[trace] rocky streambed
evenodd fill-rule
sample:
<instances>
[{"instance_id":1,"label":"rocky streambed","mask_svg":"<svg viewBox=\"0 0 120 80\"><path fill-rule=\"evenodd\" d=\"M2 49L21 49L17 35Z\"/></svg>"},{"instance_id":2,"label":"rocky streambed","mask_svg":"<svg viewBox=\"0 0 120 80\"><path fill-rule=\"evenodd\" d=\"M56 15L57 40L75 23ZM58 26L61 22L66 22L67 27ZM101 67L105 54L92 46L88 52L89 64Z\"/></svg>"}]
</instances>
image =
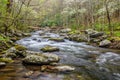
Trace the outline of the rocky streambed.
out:
<instances>
[{"instance_id":1,"label":"rocky streambed","mask_svg":"<svg viewBox=\"0 0 120 80\"><path fill-rule=\"evenodd\" d=\"M118 50L107 49L96 47L91 46L84 42L77 42L68 40L68 38L66 38L66 31L67 30L62 30L62 33L65 33L65 34L58 33L54 33L49 30L39 30L41 31L32 32L30 37L27 37L20 40L16 42L16 43L20 45L25 46L24 48L20 46L13 47L13 48L8 50L4 56L4 57L8 57L7 58L2 58L3 63L1 62L2 65L0 69L0 79L3 80L120 80L120 51ZM5 64L8 63L4 61L7 59L11 63ZM103 34L101 33L100 32L98 36L100 36ZM96 38L96 34L95 34L91 36L93 37L94 35ZM12 58L15 61L13 62L12 63ZM68 32L70 30L68 29L67 29ZM86 39L83 36L84 40Z\"/></svg>"}]
</instances>

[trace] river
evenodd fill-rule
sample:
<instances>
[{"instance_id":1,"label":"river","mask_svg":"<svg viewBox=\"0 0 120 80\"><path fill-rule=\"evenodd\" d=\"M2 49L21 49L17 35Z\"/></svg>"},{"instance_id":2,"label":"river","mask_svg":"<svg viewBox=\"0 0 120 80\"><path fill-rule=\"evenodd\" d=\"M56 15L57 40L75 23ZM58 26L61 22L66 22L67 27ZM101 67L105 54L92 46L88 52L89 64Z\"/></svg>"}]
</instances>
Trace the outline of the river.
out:
<instances>
[{"instance_id":1,"label":"river","mask_svg":"<svg viewBox=\"0 0 120 80\"><path fill-rule=\"evenodd\" d=\"M34 32L31 32L32 36L24 38L16 42L18 44L20 44L27 47L28 49L28 50L40 52L42 53L42 51L40 51L40 49L47 45L58 47L61 50L57 52L52 52L53 54L57 54L61 59L59 63L72 66L75 67L75 70L71 72L66 72L62 73L60 72L56 73L44 72L40 72L39 70L39 66L24 66L19 60L12 64L7 65L5 68L0 70L0 80L120 80L120 50L115 50L102 48L91 46L87 44L84 42L78 42L70 41L66 39L64 39L64 42L57 42L49 40L49 37L62 38L64 37L59 35L60 34L50 33L49 31L44 33L44 31L38 31ZM25 78L23 74L29 71L35 71L35 74L26 78ZM40 34L41 32L41 36Z\"/></svg>"}]
</instances>

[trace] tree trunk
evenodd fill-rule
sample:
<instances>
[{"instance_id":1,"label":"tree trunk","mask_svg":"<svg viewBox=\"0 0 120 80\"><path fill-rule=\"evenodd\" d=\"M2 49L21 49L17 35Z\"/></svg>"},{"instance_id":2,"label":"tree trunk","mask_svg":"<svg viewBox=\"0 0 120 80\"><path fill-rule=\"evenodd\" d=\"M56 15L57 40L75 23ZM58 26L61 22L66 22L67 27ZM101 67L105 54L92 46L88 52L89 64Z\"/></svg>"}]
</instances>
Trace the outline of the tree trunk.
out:
<instances>
[{"instance_id":1,"label":"tree trunk","mask_svg":"<svg viewBox=\"0 0 120 80\"><path fill-rule=\"evenodd\" d=\"M11 13L12 9L12 6L13 0L8 0L7 7L7 12L10 13Z\"/></svg>"},{"instance_id":2,"label":"tree trunk","mask_svg":"<svg viewBox=\"0 0 120 80\"><path fill-rule=\"evenodd\" d=\"M111 35L113 35L113 29L111 25L111 20L109 11L108 6L107 0L105 3L106 12L108 21L108 23L110 34Z\"/></svg>"}]
</instances>

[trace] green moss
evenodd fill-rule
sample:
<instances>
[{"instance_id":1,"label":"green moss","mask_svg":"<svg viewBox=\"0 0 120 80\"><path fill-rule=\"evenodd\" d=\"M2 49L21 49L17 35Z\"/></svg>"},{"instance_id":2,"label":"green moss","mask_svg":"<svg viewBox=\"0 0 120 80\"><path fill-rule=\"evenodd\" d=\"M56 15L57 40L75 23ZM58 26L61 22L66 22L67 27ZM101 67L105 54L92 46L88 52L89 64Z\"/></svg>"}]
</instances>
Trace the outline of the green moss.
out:
<instances>
[{"instance_id":1,"label":"green moss","mask_svg":"<svg viewBox=\"0 0 120 80\"><path fill-rule=\"evenodd\" d=\"M0 58L0 62L10 63L15 62L10 58Z\"/></svg>"},{"instance_id":2,"label":"green moss","mask_svg":"<svg viewBox=\"0 0 120 80\"><path fill-rule=\"evenodd\" d=\"M21 51L27 50L27 48L21 45L17 45L15 46L16 50Z\"/></svg>"},{"instance_id":3,"label":"green moss","mask_svg":"<svg viewBox=\"0 0 120 80\"><path fill-rule=\"evenodd\" d=\"M59 51L59 48L50 46L46 46L40 50L44 51L42 52L48 52Z\"/></svg>"},{"instance_id":4,"label":"green moss","mask_svg":"<svg viewBox=\"0 0 120 80\"><path fill-rule=\"evenodd\" d=\"M62 38L50 38L49 40L60 42L64 42L64 39Z\"/></svg>"},{"instance_id":5,"label":"green moss","mask_svg":"<svg viewBox=\"0 0 120 80\"><path fill-rule=\"evenodd\" d=\"M80 31L76 30L73 30L68 33L68 34L72 35L73 34L81 34Z\"/></svg>"}]
</instances>

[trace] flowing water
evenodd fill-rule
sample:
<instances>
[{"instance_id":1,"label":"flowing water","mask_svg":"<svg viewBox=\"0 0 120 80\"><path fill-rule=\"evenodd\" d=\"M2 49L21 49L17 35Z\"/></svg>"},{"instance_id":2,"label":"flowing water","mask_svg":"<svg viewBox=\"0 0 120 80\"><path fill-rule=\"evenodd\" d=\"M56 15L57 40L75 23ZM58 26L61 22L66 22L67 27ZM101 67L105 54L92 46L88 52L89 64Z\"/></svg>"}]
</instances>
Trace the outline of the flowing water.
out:
<instances>
[{"instance_id":1,"label":"flowing water","mask_svg":"<svg viewBox=\"0 0 120 80\"><path fill-rule=\"evenodd\" d=\"M17 41L17 43L25 46L29 49L28 50L40 52L42 53L42 51L40 51L41 48L47 45L58 47L61 50L58 52L53 52L53 53L58 55L61 59L59 63L67 65L74 66L75 67L75 71L63 73L60 73L40 72L39 69L41 67L37 66L23 66L19 60L12 64L7 65L6 67L0 70L0 80L39 80L120 80L120 51L118 50L106 49L90 46L83 42L77 43L79 42L70 41L66 39L65 38L65 42L59 42L51 41L50 42L49 37L61 38L64 36L59 36L59 34L56 34L48 32L41 31L37 31L30 34L33 36L29 37ZM26 72L31 71L31 70L36 72L33 75L26 78L25 78L23 74Z\"/></svg>"}]
</instances>

